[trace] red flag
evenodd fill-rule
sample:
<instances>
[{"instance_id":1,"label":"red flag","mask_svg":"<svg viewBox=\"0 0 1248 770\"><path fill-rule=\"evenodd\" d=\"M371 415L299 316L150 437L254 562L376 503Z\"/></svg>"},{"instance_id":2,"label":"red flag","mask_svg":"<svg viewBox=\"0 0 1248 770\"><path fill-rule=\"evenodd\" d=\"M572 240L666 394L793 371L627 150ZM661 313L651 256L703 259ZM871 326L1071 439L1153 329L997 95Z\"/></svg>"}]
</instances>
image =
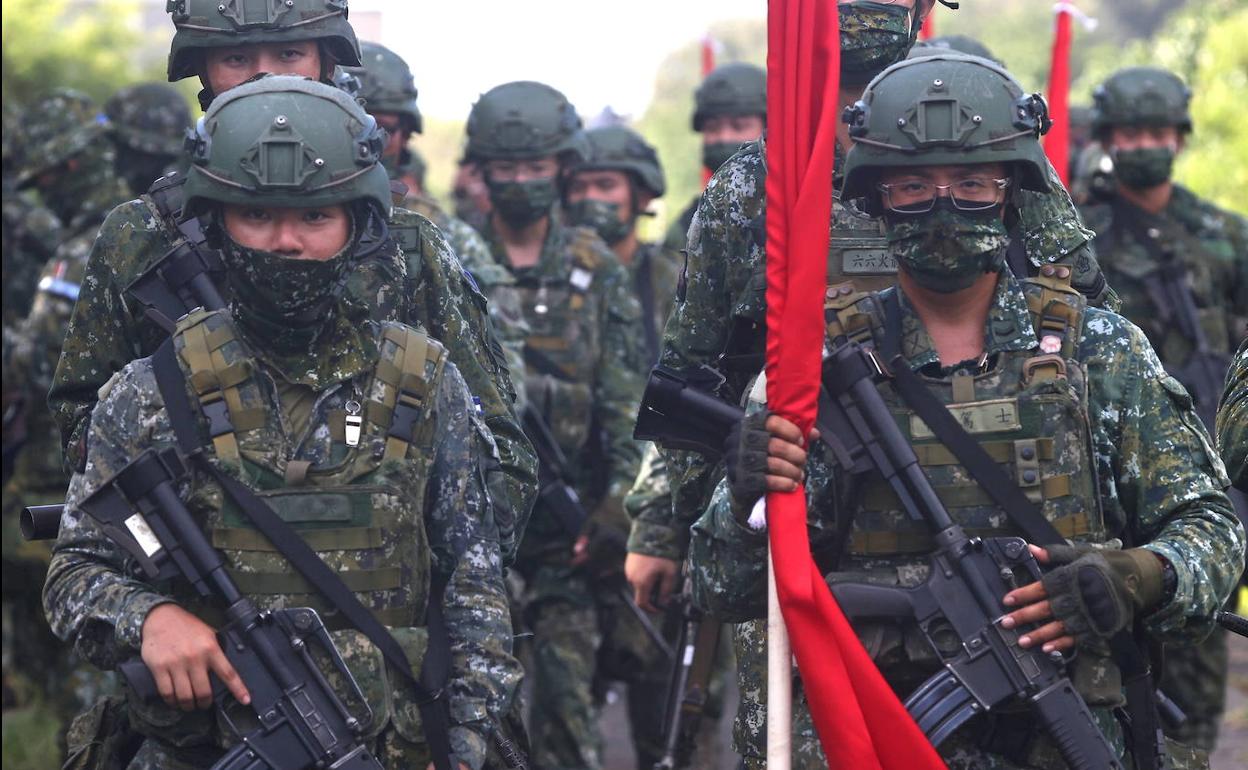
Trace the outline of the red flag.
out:
<instances>
[{"instance_id":1,"label":"red flag","mask_svg":"<svg viewBox=\"0 0 1248 770\"><path fill-rule=\"evenodd\" d=\"M839 35L836 4L825 0L770 0L768 13L767 268L767 396L770 409L793 421L806 433L814 423L824 335L823 308L831 210L831 187L838 99ZM793 493L768 495L768 526L779 599L813 719L831 768L851 770L934 770L945 766L870 659L834 599L812 557L807 533L804 489Z\"/></svg>"},{"instance_id":2,"label":"red flag","mask_svg":"<svg viewBox=\"0 0 1248 770\"><path fill-rule=\"evenodd\" d=\"M704 80L715 68L715 39L708 34L703 37L701 44L701 73ZM703 185L706 186L713 174L713 170L709 169L703 168Z\"/></svg>"},{"instance_id":3,"label":"red flag","mask_svg":"<svg viewBox=\"0 0 1248 770\"><path fill-rule=\"evenodd\" d=\"M1060 2L1055 8L1056 15L1055 32L1048 88L1048 106L1053 125L1044 138L1045 152L1063 184L1069 185L1069 106L1071 26L1072 5Z\"/></svg>"},{"instance_id":4,"label":"red flag","mask_svg":"<svg viewBox=\"0 0 1248 770\"><path fill-rule=\"evenodd\" d=\"M935 36L935 26L934 21L935 7L933 7L924 20L918 37L922 40L928 40Z\"/></svg>"}]
</instances>

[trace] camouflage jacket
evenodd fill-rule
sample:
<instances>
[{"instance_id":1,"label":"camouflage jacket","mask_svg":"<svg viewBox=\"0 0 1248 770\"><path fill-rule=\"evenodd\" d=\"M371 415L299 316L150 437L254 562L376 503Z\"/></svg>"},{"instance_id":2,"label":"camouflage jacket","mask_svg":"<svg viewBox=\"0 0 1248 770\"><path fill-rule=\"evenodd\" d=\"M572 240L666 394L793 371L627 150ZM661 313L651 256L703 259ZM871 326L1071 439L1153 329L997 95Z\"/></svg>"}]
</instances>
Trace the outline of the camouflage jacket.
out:
<instances>
[{"instance_id":1,"label":"camouflage jacket","mask_svg":"<svg viewBox=\"0 0 1248 770\"><path fill-rule=\"evenodd\" d=\"M529 405L545 418L571 467L578 492L591 508L598 504L605 523L624 528L619 503L634 479L641 452L640 444L631 438L642 386L641 313L626 270L591 229L565 227L554 215L537 265L521 269L512 268L504 246L489 226L484 233L498 262L510 268L530 332L525 342L525 393ZM572 537L539 502L531 525L535 535L526 539L536 547L569 541Z\"/></svg>"},{"instance_id":2,"label":"camouflage jacket","mask_svg":"<svg viewBox=\"0 0 1248 770\"><path fill-rule=\"evenodd\" d=\"M663 331L673 308L680 271L678 255L658 243L641 243L628 266L632 279L634 293L642 310L644 369L643 375L648 374L649 367L658 361Z\"/></svg>"},{"instance_id":3,"label":"camouflage jacket","mask_svg":"<svg viewBox=\"0 0 1248 770\"><path fill-rule=\"evenodd\" d=\"M1172 254L1186 273L1201 325L1209 347L1218 353L1230 354L1248 331L1248 219L1219 209L1177 184L1167 208L1155 217L1119 199L1082 208L1085 220L1097 233L1095 245L1106 275L1122 300L1121 313L1141 327L1166 367L1174 372L1184 365L1195 344L1183 332L1178 309L1156 294L1153 284L1163 260ZM1143 237L1131 225L1143 225ZM1156 245L1144 243L1155 236Z\"/></svg>"},{"instance_id":4,"label":"camouflage jacket","mask_svg":"<svg viewBox=\"0 0 1248 770\"><path fill-rule=\"evenodd\" d=\"M1218 443L1232 483L1241 490L1248 491L1248 336L1241 342L1226 381L1225 391L1217 417L1217 435Z\"/></svg>"},{"instance_id":5,"label":"camouflage jacket","mask_svg":"<svg viewBox=\"0 0 1248 770\"><path fill-rule=\"evenodd\" d=\"M1222 490L1226 474L1182 387L1165 373L1143 334L1126 320L1102 309L1088 308L1072 355L1079 371L1068 365L1069 391L1087 415L1058 418L1091 441L1068 442L1052 460L1054 469L1078 456L1093 458L1094 469L1086 469L1067 491L1082 489L1097 498L1100 520L1068 537L1113 548L1125 541L1157 552L1175 566L1175 591L1144 618L1147 628L1165 642L1187 644L1202 638L1213 628L1213 616L1237 580L1242 564L1245 534ZM927 578L926 552L906 546L900 532L911 525L900 511L886 513L903 519L894 529L871 501L876 474L850 479L818 447L808 456L806 489L812 553L832 555L833 560L819 559L828 579L911 586ZM735 514L726 482L718 485L709 508L694 525L690 552L696 601L717 616L738 623L761 617L766 613L766 534L749 529ZM893 686L906 693L939 667L939 662L909 625L854 623L869 650ZM1019 283L1007 273L1000 282L984 329L985 349L991 362L1035 355L1039 347L1033 319ZM963 365L943 369L919 317L901 296L901 352L912 369L947 382L964 372ZM955 519L967 526L1015 532L991 502L960 502L941 486L965 472L933 458L927 472ZM1071 675L1101 699L1080 688L1092 704L1108 706L1121 701L1117 677L1104 673L1109 651L1091 642L1082 646ZM1043 512L1061 531L1061 506L1080 508L1080 500L1045 493ZM976 389L1004 380L1003 364L991 364L989 372L974 379ZM738 727L756 733L764 727L760 703L745 708L754 715ZM1098 724L1117 742L1117 725L1106 708L1097 708ZM1054 400L1044 386L1026 388L1049 404ZM741 735L750 745L761 741L760 734ZM873 548L865 536L873 532L881 538ZM932 391L943 399L946 388L931 385ZM879 386L887 401L892 386Z\"/></svg>"},{"instance_id":6,"label":"camouflage jacket","mask_svg":"<svg viewBox=\"0 0 1248 770\"><path fill-rule=\"evenodd\" d=\"M440 231L426 218L396 207L389 228L398 246L362 263L347 287L363 305L373 309L374 320L396 320L424 330L445 344L474 396L480 400L486 422L497 443L504 477L494 501L496 513L512 520L499 522L502 529L522 532L535 494L536 460L513 410L514 393L501 350L488 321L485 298L477 292ZM70 467L81 468L87 424L99 388L128 362L152 353L166 336L163 330L145 318L143 309L126 291L126 287L175 244L174 235L151 197L146 195L116 207L103 223L86 264L81 295L74 311L48 400L60 430ZM505 544L505 555L514 552Z\"/></svg>"},{"instance_id":7,"label":"camouflage jacket","mask_svg":"<svg viewBox=\"0 0 1248 770\"><path fill-rule=\"evenodd\" d=\"M62 224L52 211L38 202L32 194L16 191L5 181L3 195L2 244L3 274L3 316L5 324L17 323L29 311L39 272L65 237Z\"/></svg>"},{"instance_id":8,"label":"camouflage jacket","mask_svg":"<svg viewBox=\"0 0 1248 770\"><path fill-rule=\"evenodd\" d=\"M762 369L765 346L765 189L766 163L763 139L745 145L715 173L703 194L689 231L687 259L675 310L667 324L661 362L682 371L709 366L728 378L726 397L739 401L745 383ZM1032 272L1044 263L1059 262L1075 266L1075 286L1111 303L1117 299L1107 292L1089 244L1094 234L1082 227L1069 196L1056 181L1058 192L1048 196L1025 191L1017 228ZM630 548L649 555L680 559L690 523L705 506L720 472L689 452L667 453L675 512L664 518L658 506L646 506L649 513L634 522ZM834 200L831 224L834 238L829 256L829 276L836 281L865 279L864 288L883 288L896 270L878 223L861 212L853 201Z\"/></svg>"},{"instance_id":9,"label":"camouflage jacket","mask_svg":"<svg viewBox=\"0 0 1248 770\"><path fill-rule=\"evenodd\" d=\"M411 558L450 581L443 596L451 653L449 692L453 747L462 762L479 769L484 761L491 722L506 711L522 673L511 653L511 628L503 582L498 530L490 512L478 447L471 424L472 396L454 364L446 364L429 397L428 448L411 448L395 462L412 466L399 472L383 463L387 485L411 485L404 494L373 495L373 516L395 525L380 532L384 556L369 553L380 562ZM76 506L145 449L172 446L175 440L149 357L125 365L104 392L91 420L86 471L74 474L44 593L44 606L53 630L98 667L111 668L140 650L142 625L152 607L174 600L201 614L196 593L178 582L153 584L140 579L132 561ZM310 354L317 363L298 379L309 397L286 398L277 383L288 381L260 349L252 360L256 387L239 393L245 404L269 415L262 427L238 435L250 484L267 477L281 489L294 461L310 462L312 471L342 466L342 437L335 438L334 415L350 407L347 400L374 393L372 376L385 329L403 327L339 315L330 333L321 335ZM390 722L407 740L424 741L406 683L394 673L385 674L373 645L352 629L331 632L376 715L367 732L371 735ZM255 545L234 550L217 535L245 530L212 529L230 520L215 480L201 470L193 470L181 493L241 580L258 564ZM206 734L221 745L232 741L228 731L204 712L183 715L160 704L133 704L134 717L173 743ZM307 594L284 596L239 585L263 606L309 602ZM393 630L409 656L423 654L423 636L402 626ZM340 570L351 570L355 551L326 550L322 556ZM364 440L374 445L373 458L386 440L384 430L366 427ZM229 473L234 467L213 450L209 460ZM279 576L285 558L271 555ZM329 488L341 497L351 486ZM195 404L196 392L188 380L188 394ZM299 411L307 428L295 428Z\"/></svg>"}]
</instances>

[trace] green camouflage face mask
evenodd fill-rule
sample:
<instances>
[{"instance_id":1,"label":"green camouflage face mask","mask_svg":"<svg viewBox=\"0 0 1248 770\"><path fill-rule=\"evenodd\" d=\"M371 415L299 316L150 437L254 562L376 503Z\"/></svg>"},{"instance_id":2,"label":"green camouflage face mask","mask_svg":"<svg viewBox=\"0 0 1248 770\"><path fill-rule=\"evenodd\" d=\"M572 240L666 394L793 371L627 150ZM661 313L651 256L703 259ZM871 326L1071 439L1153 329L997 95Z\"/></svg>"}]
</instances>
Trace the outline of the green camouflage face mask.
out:
<instances>
[{"instance_id":1,"label":"green camouflage face mask","mask_svg":"<svg viewBox=\"0 0 1248 770\"><path fill-rule=\"evenodd\" d=\"M1146 189L1162 184L1171 178L1176 154L1174 149L1169 147L1159 147L1128 150L1117 150L1113 153L1114 171L1116 177L1125 186L1138 189Z\"/></svg>"},{"instance_id":2,"label":"green camouflage face mask","mask_svg":"<svg viewBox=\"0 0 1248 770\"><path fill-rule=\"evenodd\" d=\"M486 179L491 201L495 209L506 223L513 228L521 228L529 226L548 215L558 196L558 189L554 178L520 181L497 181Z\"/></svg>"},{"instance_id":3,"label":"green camouflage face mask","mask_svg":"<svg viewBox=\"0 0 1248 770\"><path fill-rule=\"evenodd\" d=\"M272 252L244 247L226 236L223 251L233 295L234 314L254 338L272 346L276 350L306 348L330 315L329 310L338 297L344 276L351 262L347 254L352 247L353 237L341 252L325 261L288 258Z\"/></svg>"},{"instance_id":4,"label":"green camouflage face mask","mask_svg":"<svg viewBox=\"0 0 1248 770\"><path fill-rule=\"evenodd\" d=\"M702 160L704 168L714 172L735 154L741 143L737 142L717 142L715 143L704 143L702 150Z\"/></svg>"},{"instance_id":5,"label":"green camouflage face mask","mask_svg":"<svg viewBox=\"0 0 1248 770\"><path fill-rule=\"evenodd\" d=\"M633 221L622 221L619 216L620 208L619 204L587 199L566 206L565 215L569 225L593 228L608 245L615 245L628 235L632 228Z\"/></svg>"},{"instance_id":6,"label":"green camouflage face mask","mask_svg":"<svg viewBox=\"0 0 1248 770\"><path fill-rule=\"evenodd\" d=\"M838 4L841 56L840 65L841 83L848 85L864 85L889 66L905 58L917 38L917 27L911 19L912 10L901 6L874 2Z\"/></svg>"},{"instance_id":7,"label":"green camouflage face mask","mask_svg":"<svg viewBox=\"0 0 1248 770\"><path fill-rule=\"evenodd\" d=\"M1003 264L1008 240L1007 230L1000 216L1000 207L974 213L958 211L945 199L941 199L931 212L915 215L888 214L887 235L891 253L910 276L921 286L942 293L952 293L969 287L982 273L996 271Z\"/></svg>"}]
</instances>

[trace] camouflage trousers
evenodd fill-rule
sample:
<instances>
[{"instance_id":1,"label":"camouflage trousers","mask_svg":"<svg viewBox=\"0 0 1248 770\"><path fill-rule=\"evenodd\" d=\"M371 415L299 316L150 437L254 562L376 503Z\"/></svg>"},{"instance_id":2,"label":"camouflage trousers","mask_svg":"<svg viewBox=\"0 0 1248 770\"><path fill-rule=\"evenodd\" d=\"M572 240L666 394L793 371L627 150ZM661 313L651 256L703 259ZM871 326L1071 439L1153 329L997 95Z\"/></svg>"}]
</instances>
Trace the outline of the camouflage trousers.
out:
<instances>
[{"instance_id":1,"label":"camouflage trousers","mask_svg":"<svg viewBox=\"0 0 1248 770\"><path fill-rule=\"evenodd\" d=\"M599 711L594 692L597 653L602 643L598 598L589 576L564 565L543 564L525 572L525 622L531 633L531 656L526 673L532 681L532 698L529 721L532 750L532 764L535 770L596 770L601 767L602 738L598 728Z\"/></svg>"},{"instance_id":2,"label":"camouflage trousers","mask_svg":"<svg viewBox=\"0 0 1248 770\"><path fill-rule=\"evenodd\" d=\"M1228 634L1224 629L1218 628L1200 644L1166 649L1164 674L1160 687L1187 715L1184 723L1176 727L1166 726L1166 735L1190 746L1210 751L1214 749L1223 712L1225 708L1229 661Z\"/></svg>"},{"instance_id":3,"label":"camouflage trousers","mask_svg":"<svg viewBox=\"0 0 1248 770\"><path fill-rule=\"evenodd\" d=\"M734 645L736 651L741 702L734 730L734 743L748 770L764 770L766 766L766 707L767 685L766 620L756 620L734 626ZM989 751L981 746L986 726L980 717L973 720L944 741L938 749L949 770L1065 770L1067 765L1049 740L1035 740L1017 756L1009 758ZM828 764L817 736L801 682L795 668L793 687L792 766L795 770L826 770ZM1167 740L1167 769L1172 770L1208 770L1208 755L1202 750L1192 749ZM1105 709L1093 709L1098 722L1108 738L1122 753L1122 734L1116 719ZM1128 769L1135 766L1127 757L1123 762Z\"/></svg>"}]
</instances>

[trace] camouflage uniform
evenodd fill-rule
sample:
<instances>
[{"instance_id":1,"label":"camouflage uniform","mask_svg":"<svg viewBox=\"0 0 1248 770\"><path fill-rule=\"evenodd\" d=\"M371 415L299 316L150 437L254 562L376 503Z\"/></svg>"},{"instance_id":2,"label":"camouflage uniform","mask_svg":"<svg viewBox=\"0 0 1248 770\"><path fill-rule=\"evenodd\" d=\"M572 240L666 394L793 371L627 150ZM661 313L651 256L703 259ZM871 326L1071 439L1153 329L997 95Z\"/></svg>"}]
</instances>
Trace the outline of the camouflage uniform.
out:
<instances>
[{"instance_id":1,"label":"camouflage uniform","mask_svg":"<svg viewBox=\"0 0 1248 770\"><path fill-rule=\"evenodd\" d=\"M3 218L2 252L3 258L3 317L5 325L16 323L29 311L38 277L44 265L64 239L63 226L58 217L31 193L17 190L10 177L5 175L2 204Z\"/></svg>"},{"instance_id":2,"label":"camouflage uniform","mask_svg":"<svg viewBox=\"0 0 1248 770\"><path fill-rule=\"evenodd\" d=\"M1166 254L1177 260L1186 276L1210 351L1229 356L1248 331L1248 220L1202 200L1189 190L1175 183L1167 208L1155 216L1134 206L1120 196L1081 208L1085 221L1098 234L1094 243L1109 281L1122 298L1121 313L1142 328L1166 369L1182 381L1185 377L1183 369L1195 347L1175 317L1179 310L1154 292L1153 282ZM1219 628L1198 646L1168 648L1161 686L1188 716L1182 726L1166 731L1181 742L1213 750L1225 705L1228 664L1227 631ZM1103 148L1109 148L1105 133L1114 125L1175 125L1183 132L1190 130L1186 90L1173 74L1150 68L1133 68L1116 73L1096 91L1093 121ZM1213 415L1214 403L1196 403L1201 415ZM1194 395L1202 392L1185 382ZM1204 397L1217 398L1217 391Z\"/></svg>"},{"instance_id":3,"label":"camouflage uniform","mask_svg":"<svg viewBox=\"0 0 1248 770\"><path fill-rule=\"evenodd\" d=\"M116 171L128 184L131 196L138 196L146 192L156 178L174 171L185 170L183 147L186 131L195 122L184 97L173 87L160 83L146 83L121 89L109 99L103 109L109 121L110 134L116 146Z\"/></svg>"},{"instance_id":4,"label":"camouflage uniform","mask_svg":"<svg viewBox=\"0 0 1248 770\"><path fill-rule=\"evenodd\" d=\"M1145 619L1150 631L1169 639L1199 639L1212 629L1212 615L1233 585L1242 559L1244 535L1222 491L1224 472L1183 388L1167 376L1140 331L1114 314L1088 307L1067 371L1082 378L1087 402L1069 404L1088 419L1042 413L1048 387L1038 381L1024 388L1016 377L1021 363L1036 353L1038 317L1028 308L1030 297L1050 288L1037 283L1024 289L1011 274L1002 274L985 329L986 351L999 362L986 373L965 372L963 366L941 369L932 342L905 297L901 297L901 351L912 369L925 373L942 402L952 398L947 384L963 377L972 384L975 402L1012 396L1022 423L1014 436L1025 436L1030 415L1046 422L1040 433L1062 444L1042 474L1046 480L1070 472L1070 489L1045 492L1044 513L1058 529L1079 542L1106 543L1125 538L1166 557L1174 565L1178 584L1169 599ZM855 486L817 450L807 464L812 551L843 553L827 580L878 580L891 585L914 585L926 576L924 533L880 488L882 482L872 475ZM719 486L710 508L694 527L693 553L697 598L712 611L739 622L764 615L766 537L743 526L733 514L726 485ZM908 692L939 665L913 633L854 624L889 681L900 692ZM1064 767L1046 736L1026 748L1026 760L1015 764L981 750L975 738L986 727L979 719L965 726L939 749L951 768ZM939 464L925 468L947 502L954 519L965 526L1008 531L993 503L960 497L954 488L977 488L955 467ZM738 723L738 745L754 767L763 761L764 679L745 679L748 696ZM1104 731L1122 748L1118 726L1106 707L1121 703L1117 685L1084 690ZM815 746L795 738L802 767L824 766ZM810 736L809 717L795 686L798 734ZM738 634L759 644L764 633L756 620ZM837 521L847 516L853 521L846 539L837 545ZM905 410L887 385L880 388L891 408ZM869 300L859 300L850 311L869 313ZM1080 646L1081 658L1091 664L1096 651Z\"/></svg>"},{"instance_id":5,"label":"camouflage uniform","mask_svg":"<svg viewBox=\"0 0 1248 770\"><path fill-rule=\"evenodd\" d=\"M1248 336L1241 343L1227 378L1226 387L1217 420L1217 439L1232 482L1239 490L1248 491Z\"/></svg>"},{"instance_id":6,"label":"camouflage uniform","mask_svg":"<svg viewBox=\"0 0 1248 770\"><path fill-rule=\"evenodd\" d=\"M65 237L33 286L27 288L34 298L29 314L5 337L5 388L18 392L25 405L26 440L14 458L12 473L5 486L3 508L6 582L5 603L6 622L12 622L12 649L5 649L5 679L19 671L51 700L57 717L65 724L111 684L83 667L68 651L51 640L40 618L41 611L29 588L42 582L49 554L43 545L25 543L17 532L18 514L24 506L54 503L63 499L69 479L64 471L56 426L44 402L81 281L85 256L107 211L126 196L125 186L113 173L113 152L96 117L95 105L85 96L71 92L57 92L31 106L19 182L36 183L51 208L59 214ZM71 161L76 164L74 170L58 170Z\"/></svg>"},{"instance_id":7,"label":"camouflage uniform","mask_svg":"<svg viewBox=\"0 0 1248 770\"><path fill-rule=\"evenodd\" d=\"M553 216L539 265L513 272L531 334L525 345L554 360L566 373L553 373L527 365L524 389L529 402L546 419L577 475L577 492L593 512L592 524L624 530L620 502L635 475L641 446L631 438L641 385L640 311L624 269L591 230L561 226ZM601 745L592 689L597 651L602 642L600 610L606 593L590 573L568 566L574 536L538 501L514 567L525 578L525 618L535 637L534 700L531 718L535 766L547 768L600 767ZM506 252L486 227L497 260L508 265ZM590 426L597 426L598 435L590 435Z\"/></svg>"}]
</instances>

